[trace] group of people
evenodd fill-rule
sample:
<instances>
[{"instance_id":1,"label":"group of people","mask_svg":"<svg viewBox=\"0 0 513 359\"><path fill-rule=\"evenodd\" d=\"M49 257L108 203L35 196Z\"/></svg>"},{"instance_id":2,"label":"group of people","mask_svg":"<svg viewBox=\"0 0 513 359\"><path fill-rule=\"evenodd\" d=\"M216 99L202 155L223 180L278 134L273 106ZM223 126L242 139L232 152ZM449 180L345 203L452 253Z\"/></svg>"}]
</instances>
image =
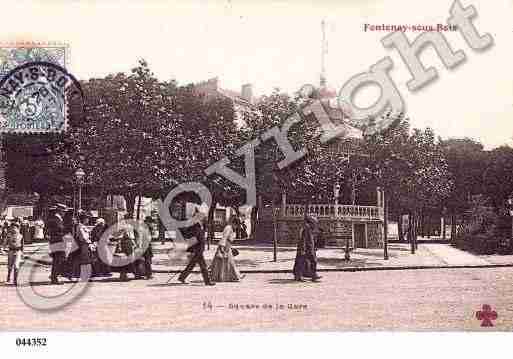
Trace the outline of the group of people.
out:
<instances>
[{"instance_id":1,"label":"group of people","mask_svg":"<svg viewBox=\"0 0 513 359\"><path fill-rule=\"evenodd\" d=\"M31 217L8 217L4 215L0 219L0 244L6 243L7 235L11 226L11 224L15 222L19 224L20 228L20 232L23 237L24 243L29 243L35 241L41 241L45 239L44 230L45 225L44 221L40 218L35 219Z\"/></svg>"},{"instance_id":2,"label":"group of people","mask_svg":"<svg viewBox=\"0 0 513 359\"><path fill-rule=\"evenodd\" d=\"M73 212L63 204L57 204L47 226L49 235L50 251L52 259L51 283L60 284L58 277L63 276L69 278L80 277L81 266L85 264L92 264L92 277L97 276L108 275L115 269L102 261L95 251L106 227L103 219L97 219L95 227L89 232L86 226L91 217L87 212L80 211L76 221L72 216ZM188 228L182 230L183 237L188 240L189 262L178 278L182 283L186 283L187 278L197 264L198 265L206 285L213 285L217 282L223 282L240 281L243 277L237 269L234 258L239 252L231 246L236 237L236 229L240 227L240 219L236 216L232 216L224 228L223 233L212 262L208 269L204 255L206 240L205 232L206 222L206 215L197 210L194 215L194 224ZM121 281L128 281L128 273L132 273L135 279L152 279L152 263L153 251L151 241L145 244L142 243L142 238L132 225L125 222L109 241L116 244L116 252L130 259L128 264L118 267ZM74 240L76 245L74 252L67 254L65 241ZM145 222L150 228L154 227L152 217L147 217ZM132 218L126 214L125 220ZM142 254L136 251L142 248Z\"/></svg>"},{"instance_id":3,"label":"group of people","mask_svg":"<svg viewBox=\"0 0 513 359\"><path fill-rule=\"evenodd\" d=\"M143 248L142 239L131 225L126 223L108 239L107 243L101 245L113 246L115 252L130 258L135 258L129 264L117 267L113 267L100 258L98 251L103 234L107 228L104 218L95 218L95 223L90 223L93 219L92 213L80 210L75 218L73 210L62 204L58 204L53 208L53 213L48 220L47 226L52 264L50 279L52 284L61 284L58 277L63 276L69 279L80 278L82 265L91 265L92 272L90 277L110 276L113 271L119 271L121 280L126 281L130 271L136 279L151 279L153 275L151 264L153 254L150 240L141 256L137 256L137 248ZM73 250L69 253L70 243ZM125 216L125 220L129 220L130 216ZM152 220L146 219L148 224ZM92 230L90 224L94 224Z\"/></svg>"},{"instance_id":4,"label":"group of people","mask_svg":"<svg viewBox=\"0 0 513 359\"><path fill-rule=\"evenodd\" d=\"M179 275L178 280L185 283L188 276L197 264L199 265L202 276L206 285L215 285L215 282L235 282L240 281L243 277L237 268L234 257L238 255L238 250L232 247L233 242L237 237L236 229L240 226L240 219L236 216L232 216L224 228L223 232L213 259L209 269L208 269L203 253L205 249L205 215L198 211L194 216L196 220L194 225L183 234L188 239L194 238L195 244L188 249L193 253L187 266ZM300 232L293 272L295 281L305 282L305 278L309 278L314 282L318 282L322 277L317 274L317 260L316 251L318 247L318 240L320 229L319 224L316 218L311 216L306 216L303 227Z\"/></svg>"},{"instance_id":5,"label":"group of people","mask_svg":"<svg viewBox=\"0 0 513 359\"><path fill-rule=\"evenodd\" d=\"M52 208L53 212L48 219L46 228L48 236L52 263L50 278L52 284L61 284L58 277L63 276L69 279L81 277L81 266L90 264L92 269L91 277L102 276L110 276L115 269L99 257L98 247L106 228L105 219L93 217L91 212L79 211L74 217L74 211L62 204L57 204ZM205 284L210 286L218 282L239 282L243 277L237 268L234 257L238 256L238 250L232 246L237 236L237 230L241 224L238 216L232 215L225 226L212 261L209 268L204 256L206 241L205 237L206 215L197 210L193 217L194 225L181 230L184 237L190 245L187 250L190 255L187 265L177 279L184 284L194 268L198 265ZM135 279L149 279L153 278L152 263L153 251L151 243L151 234L147 243L143 243L143 238L128 221L125 221L120 227L108 240L108 244L116 248L113 252L130 259L127 265L117 267L122 281L128 280L128 273L132 273ZM303 227L300 232L293 272L296 281L304 281L306 277L316 282L321 278L317 273L317 261L316 254L319 225L314 217L306 216ZM23 255L24 237L21 231L21 220L13 220L2 231L3 236L5 232L5 246L8 251L8 271L7 282L11 281L11 274L15 285ZM151 230L154 226L153 219L147 216L145 222ZM70 243L74 250L69 252ZM130 216L126 215L124 220L129 220Z\"/></svg>"}]
</instances>

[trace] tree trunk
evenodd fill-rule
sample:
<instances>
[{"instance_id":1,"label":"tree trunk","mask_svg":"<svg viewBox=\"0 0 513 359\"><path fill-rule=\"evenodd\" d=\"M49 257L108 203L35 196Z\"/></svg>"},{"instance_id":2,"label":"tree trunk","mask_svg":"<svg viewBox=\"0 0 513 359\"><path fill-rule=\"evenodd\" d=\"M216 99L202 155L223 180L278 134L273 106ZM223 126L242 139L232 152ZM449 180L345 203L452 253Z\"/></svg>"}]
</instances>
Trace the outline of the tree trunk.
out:
<instances>
[{"instance_id":1,"label":"tree trunk","mask_svg":"<svg viewBox=\"0 0 513 359\"><path fill-rule=\"evenodd\" d=\"M414 216L415 221L414 222L414 233L413 240L415 248L416 251L418 248L418 237L420 222L420 217L418 213L415 213Z\"/></svg>"},{"instance_id":2,"label":"tree trunk","mask_svg":"<svg viewBox=\"0 0 513 359\"><path fill-rule=\"evenodd\" d=\"M257 206L253 206L251 210L251 232L249 236L251 239L255 239L256 237L256 231L258 215L258 208Z\"/></svg>"},{"instance_id":3,"label":"tree trunk","mask_svg":"<svg viewBox=\"0 0 513 359\"><path fill-rule=\"evenodd\" d=\"M129 193L124 196L126 201L127 211L131 218L133 218L133 217L135 210L136 195L133 193Z\"/></svg>"},{"instance_id":4,"label":"tree trunk","mask_svg":"<svg viewBox=\"0 0 513 359\"><path fill-rule=\"evenodd\" d=\"M165 243L165 229L166 231L164 224L160 215L158 217L158 233L160 242L163 244ZM166 196L166 194L163 194L160 199L162 202L163 204Z\"/></svg>"},{"instance_id":5,"label":"tree trunk","mask_svg":"<svg viewBox=\"0 0 513 359\"><path fill-rule=\"evenodd\" d=\"M407 234L411 249L411 253L414 254L415 252L415 247L413 241L413 225L412 212L409 212L408 215L408 230Z\"/></svg>"},{"instance_id":6,"label":"tree trunk","mask_svg":"<svg viewBox=\"0 0 513 359\"><path fill-rule=\"evenodd\" d=\"M454 212L451 212L451 238L450 236L451 241L453 240L456 235L456 228L454 226Z\"/></svg>"},{"instance_id":7,"label":"tree trunk","mask_svg":"<svg viewBox=\"0 0 513 359\"><path fill-rule=\"evenodd\" d=\"M441 235L443 240L447 239L446 238L446 233L445 216L443 212L441 215Z\"/></svg>"},{"instance_id":8,"label":"tree trunk","mask_svg":"<svg viewBox=\"0 0 513 359\"><path fill-rule=\"evenodd\" d=\"M399 213L397 223L399 224L397 225L398 231L398 240L400 241L404 241L404 236L402 222L402 215L400 214Z\"/></svg>"},{"instance_id":9,"label":"tree trunk","mask_svg":"<svg viewBox=\"0 0 513 359\"><path fill-rule=\"evenodd\" d=\"M8 188L3 189L5 190L1 190L0 199L0 213L4 211L6 209L9 192Z\"/></svg>"},{"instance_id":10,"label":"tree trunk","mask_svg":"<svg viewBox=\"0 0 513 359\"><path fill-rule=\"evenodd\" d=\"M455 239L456 235L456 226L455 215L454 210L451 214L451 241L453 241Z\"/></svg>"},{"instance_id":11,"label":"tree trunk","mask_svg":"<svg viewBox=\"0 0 513 359\"><path fill-rule=\"evenodd\" d=\"M421 237L425 237L426 232L425 231L425 218L424 211L421 211L420 214L419 218L420 226L419 225L420 233Z\"/></svg>"},{"instance_id":12,"label":"tree trunk","mask_svg":"<svg viewBox=\"0 0 513 359\"><path fill-rule=\"evenodd\" d=\"M44 193L39 193L40 196L38 201L34 215L34 219L39 217L43 218L47 217L48 213L49 201L50 198L46 192L42 192ZM2 212L3 210L5 208L2 208Z\"/></svg>"},{"instance_id":13,"label":"tree trunk","mask_svg":"<svg viewBox=\"0 0 513 359\"><path fill-rule=\"evenodd\" d=\"M140 220L141 203L141 196L140 193L138 197L137 208L137 217L136 215L137 220Z\"/></svg>"},{"instance_id":14,"label":"tree trunk","mask_svg":"<svg viewBox=\"0 0 513 359\"><path fill-rule=\"evenodd\" d=\"M388 252L388 219L387 221L388 213L388 197L387 199L388 192L387 194L385 190L383 190L383 198L384 218L384 224L383 222L384 228L384 260L388 260L389 259Z\"/></svg>"},{"instance_id":15,"label":"tree trunk","mask_svg":"<svg viewBox=\"0 0 513 359\"><path fill-rule=\"evenodd\" d=\"M277 240L278 242L277 233L277 218L275 208L275 204L273 199L272 205L273 225L273 262L277 262Z\"/></svg>"},{"instance_id":16,"label":"tree trunk","mask_svg":"<svg viewBox=\"0 0 513 359\"><path fill-rule=\"evenodd\" d=\"M162 221L159 216L158 223L158 229L159 239L163 244L165 241L165 227Z\"/></svg>"},{"instance_id":17,"label":"tree trunk","mask_svg":"<svg viewBox=\"0 0 513 359\"><path fill-rule=\"evenodd\" d=\"M187 218L187 201L184 200L180 202L181 214L181 219L184 220Z\"/></svg>"},{"instance_id":18,"label":"tree trunk","mask_svg":"<svg viewBox=\"0 0 513 359\"><path fill-rule=\"evenodd\" d=\"M207 229L208 227L207 242L207 249L210 249L210 245L212 242L214 238L215 231L214 218L215 209L217 205L216 201L213 196L211 205L209 209L208 216Z\"/></svg>"}]
</instances>

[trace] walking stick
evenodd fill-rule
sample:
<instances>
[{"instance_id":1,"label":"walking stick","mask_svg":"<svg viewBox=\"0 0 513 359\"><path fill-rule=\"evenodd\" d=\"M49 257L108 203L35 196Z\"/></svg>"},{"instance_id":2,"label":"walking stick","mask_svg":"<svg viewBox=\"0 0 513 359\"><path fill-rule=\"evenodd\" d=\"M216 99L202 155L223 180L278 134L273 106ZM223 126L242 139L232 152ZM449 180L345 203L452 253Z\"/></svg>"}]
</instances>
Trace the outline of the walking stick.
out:
<instances>
[{"instance_id":1,"label":"walking stick","mask_svg":"<svg viewBox=\"0 0 513 359\"><path fill-rule=\"evenodd\" d=\"M172 281L170 280L173 280L179 272L176 273L169 278L166 283L167 284L168 284ZM168 274L168 275L172 275L171 274L172 269L171 268Z\"/></svg>"}]
</instances>

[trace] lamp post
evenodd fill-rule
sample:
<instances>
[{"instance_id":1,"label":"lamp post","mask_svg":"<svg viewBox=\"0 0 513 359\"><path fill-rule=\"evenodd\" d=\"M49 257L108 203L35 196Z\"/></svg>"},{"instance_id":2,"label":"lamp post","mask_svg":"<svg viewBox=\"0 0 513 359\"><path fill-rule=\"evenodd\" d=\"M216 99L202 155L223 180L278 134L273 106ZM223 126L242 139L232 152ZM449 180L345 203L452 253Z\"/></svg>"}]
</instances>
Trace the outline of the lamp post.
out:
<instances>
[{"instance_id":1,"label":"lamp post","mask_svg":"<svg viewBox=\"0 0 513 359\"><path fill-rule=\"evenodd\" d=\"M507 200L508 206L508 210L509 214L512 219L511 226L511 233L508 239L509 239L508 243L509 242L512 240L513 236L513 198L508 198L508 202Z\"/></svg>"},{"instance_id":2,"label":"lamp post","mask_svg":"<svg viewBox=\"0 0 513 359\"><path fill-rule=\"evenodd\" d=\"M384 260L388 260L389 259L388 248L388 218L387 220L388 215L388 211L386 193L385 189L383 188L381 194L382 192L382 199L384 218L384 224L383 222L384 230Z\"/></svg>"},{"instance_id":3,"label":"lamp post","mask_svg":"<svg viewBox=\"0 0 513 359\"><path fill-rule=\"evenodd\" d=\"M340 187L341 187L338 181L337 181L334 186L333 193L334 191L334 204L336 205L340 204L337 202L339 201L340 191Z\"/></svg>"},{"instance_id":4,"label":"lamp post","mask_svg":"<svg viewBox=\"0 0 513 359\"><path fill-rule=\"evenodd\" d=\"M75 173L75 176L77 180L78 190L78 208L79 212L81 210L82 200L82 187L84 178L86 174L82 168L78 168Z\"/></svg>"}]
</instances>

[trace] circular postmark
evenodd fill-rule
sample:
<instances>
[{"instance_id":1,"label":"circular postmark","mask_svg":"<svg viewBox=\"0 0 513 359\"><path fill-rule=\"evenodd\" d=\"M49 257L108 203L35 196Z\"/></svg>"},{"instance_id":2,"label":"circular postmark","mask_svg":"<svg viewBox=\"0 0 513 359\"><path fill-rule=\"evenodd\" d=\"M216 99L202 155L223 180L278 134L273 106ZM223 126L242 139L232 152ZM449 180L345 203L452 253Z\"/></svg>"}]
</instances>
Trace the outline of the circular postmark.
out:
<instances>
[{"instance_id":1,"label":"circular postmark","mask_svg":"<svg viewBox=\"0 0 513 359\"><path fill-rule=\"evenodd\" d=\"M81 102L83 95L82 90L78 81L61 66L48 62L30 62L15 68L3 77L0 81L0 132L36 133L55 132L61 132L66 130L68 117L68 101L78 98Z\"/></svg>"}]
</instances>

